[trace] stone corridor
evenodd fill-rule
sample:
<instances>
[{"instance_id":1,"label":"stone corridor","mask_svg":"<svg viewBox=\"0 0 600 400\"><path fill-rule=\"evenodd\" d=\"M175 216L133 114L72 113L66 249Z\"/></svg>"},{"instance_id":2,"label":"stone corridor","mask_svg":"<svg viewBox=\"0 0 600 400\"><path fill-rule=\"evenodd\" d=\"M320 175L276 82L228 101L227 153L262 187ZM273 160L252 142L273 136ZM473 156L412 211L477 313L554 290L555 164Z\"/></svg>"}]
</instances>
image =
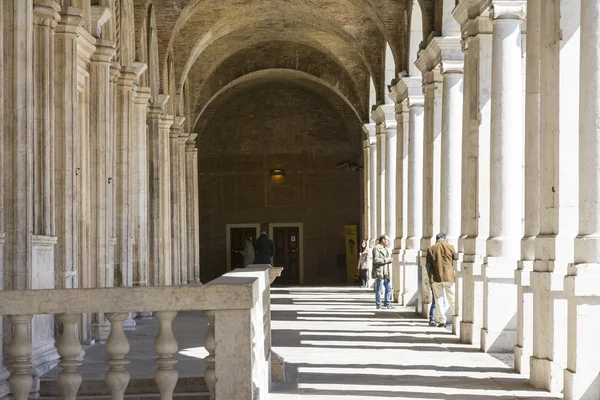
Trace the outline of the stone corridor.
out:
<instances>
[{"instance_id":1,"label":"stone corridor","mask_svg":"<svg viewBox=\"0 0 600 400\"><path fill-rule=\"evenodd\" d=\"M372 292L357 288L343 287L329 288L323 287L273 288L271 292L273 349L286 360L286 383L275 385L269 398L273 400L343 400L412 399L479 400L538 399L555 399L560 395L536 390L528 384L527 378L514 372L512 367L471 345L461 344L449 329L430 328L426 321L405 306L383 311L375 310L372 299Z\"/></svg>"}]
</instances>

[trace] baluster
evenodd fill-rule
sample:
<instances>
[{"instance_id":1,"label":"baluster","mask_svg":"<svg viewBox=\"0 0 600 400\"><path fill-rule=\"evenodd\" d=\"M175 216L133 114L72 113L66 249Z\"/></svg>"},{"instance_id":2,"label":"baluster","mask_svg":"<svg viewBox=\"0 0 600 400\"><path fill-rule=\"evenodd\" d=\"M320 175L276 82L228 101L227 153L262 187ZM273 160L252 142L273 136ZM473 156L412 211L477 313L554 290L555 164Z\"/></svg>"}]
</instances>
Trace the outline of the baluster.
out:
<instances>
[{"instance_id":1,"label":"baluster","mask_svg":"<svg viewBox=\"0 0 600 400\"><path fill-rule=\"evenodd\" d=\"M32 348L31 339L29 333L29 326L32 320L32 315L14 315L9 317L14 329L10 344L8 347L7 354L9 358L11 375L8 380L11 391L14 396L15 400L26 400L33 385L32 368L31 358Z\"/></svg>"},{"instance_id":2,"label":"baluster","mask_svg":"<svg viewBox=\"0 0 600 400\"><path fill-rule=\"evenodd\" d=\"M215 400L215 387L216 383L215 364L215 350L216 346L215 335L215 311L206 311L205 313L208 319L208 329L206 335L205 334L204 346L209 355L204 358L206 365L204 376L205 382L210 393L210 400Z\"/></svg>"},{"instance_id":3,"label":"baluster","mask_svg":"<svg viewBox=\"0 0 600 400\"><path fill-rule=\"evenodd\" d=\"M129 351L130 347L126 336L123 329L123 323L128 317L129 313L109 313L105 315L111 323L111 330L105 346L106 351L110 358L106 362L110 367L105 376L105 382L110 389L113 400L120 400L124 398L124 394L130 379L130 375L125 367L129 362L125 358Z\"/></svg>"},{"instance_id":4,"label":"baluster","mask_svg":"<svg viewBox=\"0 0 600 400\"><path fill-rule=\"evenodd\" d=\"M160 393L161 400L168 400L172 399L174 390L178 379L178 372L173 368L177 361L173 356L177 353L178 345L172 329L172 322L178 312L156 312L155 314L159 322L159 331L154 344L155 353L159 356L156 360L158 367L154 375L154 377Z\"/></svg>"},{"instance_id":5,"label":"baluster","mask_svg":"<svg viewBox=\"0 0 600 400\"><path fill-rule=\"evenodd\" d=\"M77 358L81 353L82 347L76 333L76 324L80 321L81 315L77 314L60 314L58 318L62 325L62 333L57 348L58 353L61 357L59 365L62 369L57 379L57 384L64 400L75 400L82 381L82 377L78 370L82 363Z\"/></svg>"}]
</instances>

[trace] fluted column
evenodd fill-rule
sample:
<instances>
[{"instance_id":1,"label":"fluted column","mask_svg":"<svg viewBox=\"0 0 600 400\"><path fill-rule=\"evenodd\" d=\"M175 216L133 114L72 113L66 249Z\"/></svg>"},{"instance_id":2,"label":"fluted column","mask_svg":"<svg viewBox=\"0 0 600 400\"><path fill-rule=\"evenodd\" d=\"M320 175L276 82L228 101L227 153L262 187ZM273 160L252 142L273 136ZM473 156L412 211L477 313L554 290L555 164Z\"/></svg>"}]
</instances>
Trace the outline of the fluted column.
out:
<instances>
[{"instance_id":1,"label":"fluted column","mask_svg":"<svg viewBox=\"0 0 600 400\"><path fill-rule=\"evenodd\" d=\"M158 279L158 285L170 285L175 284L173 281L173 270L175 267L172 262L171 221L171 179L170 140L171 128L173 124L173 116L161 116L159 120L159 136L154 153L157 153L158 167L158 188L159 194L158 198L159 216L159 227L158 238L159 242Z\"/></svg>"},{"instance_id":2,"label":"fluted column","mask_svg":"<svg viewBox=\"0 0 600 400\"><path fill-rule=\"evenodd\" d=\"M463 60L442 62L443 92L442 117L441 160L441 186L440 205L441 209L440 222L440 230L446 234L449 242L457 246L460 233L461 195L462 128L463 94Z\"/></svg>"},{"instance_id":3,"label":"fluted column","mask_svg":"<svg viewBox=\"0 0 600 400\"><path fill-rule=\"evenodd\" d=\"M419 279L417 258L420 245L420 239L422 234L423 158L424 110L424 98L421 91L421 80L417 78L402 78L398 85L402 97L408 98L408 106L409 122L407 143L408 147L407 174L407 222L406 245L402 257L402 262L404 270L404 282L402 290L402 304L408 306L416 306L418 310L421 306L417 298Z\"/></svg>"},{"instance_id":4,"label":"fluted column","mask_svg":"<svg viewBox=\"0 0 600 400\"><path fill-rule=\"evenodd\" d=\"M385 233L386 223L386 213L387 213L385 201L386 197L385 186L387 170L386 169L386 132L384 124L376 124L377 168L377 179L376 184L377 195L376 199L377 205L377 225L375 238L376 238Z\"/></svg>"},{"instance_id":5,"label":"fluted column","mask_svg":"<svg viewBox=\"0 0 600 400\"><path fill-rule=\"evenodd\" d=\"M172 282L173 285L180 285L182 281L182 265L180 219L180 194L179 181L181 173L180 168L181 166L179 158L179 140L182 130L182 125L184 121L184 117L175 117L174 122L170 129L169 152L170 150L170 185L171 201L170 205L171 213L171 250Z\"/></svg>"},{"instance_id":6,"label":"fluted column","mask_svg":"<svg viewBox=\"0 0 600 400\"><path fill-rule=\"evenodd\" d=\"M492 25L487 13L469 17L466 2L460 2L452 12L466 34L463 39L464 63L463 130L461 208L461 233L459 262L463 285L460 330L460 342L479 345L480 340L480 330L483 318L483 285L481 270L489 228L489 214L490 120L491 106L490 101L492 49Z\"/></svg>"},{"instance_id":7,"label":"fluted column","mask_svg":"<svg viewBox=\"0 0 600 400\"><path fill-rule=\"evenodd\" d=\"M149 286L148 239L148 175L147 128L146 119L149 100L151 96L150 88L138 87L135 92L132 139L131 143L133 147L132 158L132 168L134 181L132 185L133 240L134 240L132 259L133 286Z\"/></svg>"},{"instance_id":8,"label":"fluted column","mask_svg":"<svg viewBox=\"0 0 600 400\"><path fill-rule=\"evenodd\" d=\"M112 210L114 185L112 158L114 153L111 146L114 142L114 133L111 116L111 82L110 61L116 51L114 42L99 40L96 45L96 51L91 58L90 67L90 133L91 199L91 238L90 257L92 261L91 276L89 287L96 288L111 287L114 274L110 248L112 223L114 216ZM95 339L103 341L107 339L110 329L109 323L102 314L94 314L92 318L92 335Z\"/></svg>"},{"instance_id":9,"label":"fluted column","mask_svg":"<svg viewBox=\"0 0 600 400\"><path fill-rule=\"evenodd\" d=\"M568 298L568 321L567 366L565 370L564 396L565 400L592 400L600 397L600 359L598 355L600 348L597 332L597 315L600 315L600 175L597 171L600 167L600 128L598 122L600 118L600 32L598 21L600 17L600 0L586 0L581 2L580 55L579 135L579 229L574 248L574 264L569 266L565 280L565 291Z\"/></svg>"},{"instance_id":10,"label":"fluted column","mask_svg":"<svg viewBox=\"0 0 600 400\"><path fill-rule=\"evenodd\" d=\"M60 239L57 243L55 250L55 283L57 289L76 287L74 274L78 268L76 253L75 205L75 169L73 153L74 149L74 138L78 131L77 62L78 55L77 46L77 29L83 21L80 9L71 7L63 7L60 12L60 20L56 28L55 43L55 67L54 71L55 87L55 128L56 132L55 141L55 175L56 183L55 187L56 209L56 234Z\"/></svg>"},{"instance_id":11,"label":"fluted column","mask_svg":"<svg viewBox=\"0 0 600 400\"><path fill-rule=\"evenodd\" d=\"M188 248L187 237L188 233L187 224L187 193L186 186L187 172L186 163L185 144L188 139L189 133L181 132L177 144L179 168L179 174L177 178L177 184L179 192L179 222L180 257L181 271L181 284L187 284L192 281L189 278L189 270L191 266L188 262Z\"/></svg>"},{"instance_id":12,"label":"fluted column","mask_svg":"<svg viewBox=\"0 0 600 400\"><path fill-rule=\"evenodd\" d=\"M377 227L378 212L377 189L378 174L377 173L377 143L375 129L375 124L365 124L364 126L368 131L369 147L370 151L369 160L370 184L369 186L370 198L370 214L369 218L370 222L370 239L369 246L373 248L376 243L376 240L378 236Z\"/></svg>"},{"instance_id":13,"label":"fluted column","mask_svg":"<svg viewBox=\"0 0 600 400\"><path fill-rule=\"evenodd\" d=\"M199 257L199 205L198 190L197 167L197 152L195 140L198 134L190 133L185 144L186 177L186 181L187 241L188 277L189 283L200 283Z\"/></svg>"},{"instance_id":14,"label":"fluted column","mask_svg":"<svg viewBox=\"0 0 600 400\"><path fill-rule=\"evenodd\" d=\"M523 162L522 150L515 151L515 144L519 150L524 144L523 119L522 52L521 45L521 26L524 16L524 2L512 2L508 4L500 1L492 3L490 11L493 25L492 64L490 167L490 235L486 244L486 257L482 271L484 286L484 300L483 323L480 346L482 350L493 352L512 352L516 341L516 286L514 282L514 275L520 251L520 240L522 236Z\"/></svg>"}]
</instances>

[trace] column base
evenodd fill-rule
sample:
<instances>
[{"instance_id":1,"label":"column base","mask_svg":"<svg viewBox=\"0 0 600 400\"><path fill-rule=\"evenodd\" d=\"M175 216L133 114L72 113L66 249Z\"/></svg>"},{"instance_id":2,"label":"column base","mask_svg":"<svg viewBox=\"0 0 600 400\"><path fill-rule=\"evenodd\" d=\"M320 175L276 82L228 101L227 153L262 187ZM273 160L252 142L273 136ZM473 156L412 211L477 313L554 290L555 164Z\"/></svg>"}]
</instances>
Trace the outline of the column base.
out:
<instances>
[{"instance_id":1,"label":"column base","mask_svg":"<svg viewBox=\"0 0 600 400\"><path fill-rule=\"evenodd\" d=\"M530 375L530 359L531 355L528 349L522 347L517 344L514 348L514 361L515 371L521 374L526 375Z\"/></svg>"},{"instance_id":2,"label":"column base","mask_svg":"<svg viewBox=\"0 0 600 400\"><path fill-rule=\"evenodd\" d=\"M564 400L596 400L600 398L600 374L595 373L575 372L565 369L564 374Z\"/></svg>"},{"instance_id":3,"label":"column base","mask_svg":"<svg viewBox=\"0 0 600 400\"><path fill-rule=\"evenodd\" d=\"M498 353L512 353L517 342L517 288L514 282L514 272L517 265L516 260L502 257L486 257L482 266L483 290L484 303L483 312L483 326L481 330L481 338L480 349L485 352Z\"/></svg>"},{"instance_id":4,"label":"column base","mask_svg":"<svg viewBox=\"0 0 600 400\"><path fill-rule=\"evenodd\" d=\"M548 359L541 359L531 355L530 362L530 382L532 386L552 392L558 392L562 391L564 383L564 365L560 365Z\"/></svg>"},{"instance_id":5,"label":"column base","mask_svg":"<svg viewBox=\"0 0 600 400\"><path fill-rule=\"evenodd\" d=\"M479 332L481 328L475 324L471 322L467 322L461 321L460 324L460 331L459 335L461 343L474 345L478 347L480 346L480 336L475 334L475 332Z\"/></svg>"}]
</instances>

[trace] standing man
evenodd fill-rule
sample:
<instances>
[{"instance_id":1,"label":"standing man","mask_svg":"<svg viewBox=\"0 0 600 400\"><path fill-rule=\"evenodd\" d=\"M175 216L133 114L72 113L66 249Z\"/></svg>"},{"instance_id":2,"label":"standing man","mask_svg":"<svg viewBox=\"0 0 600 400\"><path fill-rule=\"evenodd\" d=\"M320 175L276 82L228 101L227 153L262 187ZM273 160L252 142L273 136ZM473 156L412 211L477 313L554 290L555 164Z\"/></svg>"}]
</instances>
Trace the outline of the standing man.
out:
<instances>
[{"instance_id":1,"label":"standing man","mask_svg":"<svg viewBox=\"0 0 600 400\"><path fill-rule=\"evenodd\" d=\"M390 278L391 276L390 271L392 262L392 258L387 247L390 240L387 235L381 235L378 240L379 243L373 248L373 261L372 278L376 279L376 309L384 308L389 309L393 308L391 305L391 287ZM381 301L381 287L383 283L385 290L385 298L383 307Z\"/></svg>"},{"instance_id":2,"label":"standing man","mask_svg":"<svg viewBox=\"0 0 600 400\"><path fill-rule=\"evenodd\" d=\"M442 306L445 296L453 315L455 311L454 286L455 279L453 261L459 258L453 246L447 242L445 233L438 233L436 236L436 243L432 245L428 248L426 259L426 267L430 282L432 282L432 289L436 305L435 316L435 321L438 327L446 327L446 317Z\"/></svg>"},{"instance_id":3,"label":"standing man","mask_svg":"<svg viewBox=\"0 0 600 400\"><path fill-rule=\"evenodd\" d=\"M272 265L272 258L275 254L273 241L268 238L266 231L261 231L261 235L257 238L255 246L256 254L254 261L255 264L268 264Z\"/></svg>"}]
</instances>

